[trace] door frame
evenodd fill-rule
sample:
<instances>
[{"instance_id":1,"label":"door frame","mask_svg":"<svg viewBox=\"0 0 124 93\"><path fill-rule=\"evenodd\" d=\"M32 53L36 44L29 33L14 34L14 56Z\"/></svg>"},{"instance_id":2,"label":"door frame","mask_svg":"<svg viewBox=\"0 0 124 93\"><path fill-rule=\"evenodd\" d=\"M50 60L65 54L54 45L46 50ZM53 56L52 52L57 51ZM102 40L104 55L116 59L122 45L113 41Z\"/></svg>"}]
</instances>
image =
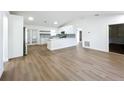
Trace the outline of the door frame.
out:
<instances>
[{"instance_id":1,"label":"door frame","mask_svg":"<svg viewBox=\"0 0 124 93\"><path fill-rule=\"evenodd\" d=\"M108 24L107 28L108 26L108 52L112 52L110 50L110 43L109 45L110 38L109 40L110 36L110 26L115 25L124 24L124 23L111 23L113 24Z\"/></svg>"}]
</instances>

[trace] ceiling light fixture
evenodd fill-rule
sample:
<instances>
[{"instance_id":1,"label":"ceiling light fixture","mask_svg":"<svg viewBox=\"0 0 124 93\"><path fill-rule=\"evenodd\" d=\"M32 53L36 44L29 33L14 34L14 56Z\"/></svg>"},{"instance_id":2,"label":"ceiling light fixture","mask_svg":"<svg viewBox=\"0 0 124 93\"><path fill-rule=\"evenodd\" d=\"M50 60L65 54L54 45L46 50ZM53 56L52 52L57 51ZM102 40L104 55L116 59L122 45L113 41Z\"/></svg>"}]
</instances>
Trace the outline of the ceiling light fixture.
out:
<instances>
[{"instance_id":1,"label":"ceiling light fixture","mask_svg":"<svg viewBox=\"0 0 124 93\"><path fill-rule=\"evenodd\" d=\"M47 23L46 19L44 22L45 23Z\"/></svg>"},{"instance_id":2,"label":"ceiling light fixture","mask_svg":"<svg viewBox=\"0 0 124 93\"><path fill-rule=\"evenodd\" d=\"M94 16L99 16L99 14L95 14Z\"/></svg>"},{"instance_id":3,"label":"ceiling light fixture","mask_svg":"<svg viewBox=\"0 0 124 93\"><path fill-rule=\"evenodd\" d=\"M56 25L59 23L56 21L53 23Z\"/></svg>"},{"instance_id":4,"label":"ceiling light fixture","mask_svg":"<svg viewBox=\"0 0 124 93\"><path fill-rule=\"evenodd\" d=\"M28 19L29 21L33 21L35 19L32 17L28 17Z\"/></svg>"}]
</instances>

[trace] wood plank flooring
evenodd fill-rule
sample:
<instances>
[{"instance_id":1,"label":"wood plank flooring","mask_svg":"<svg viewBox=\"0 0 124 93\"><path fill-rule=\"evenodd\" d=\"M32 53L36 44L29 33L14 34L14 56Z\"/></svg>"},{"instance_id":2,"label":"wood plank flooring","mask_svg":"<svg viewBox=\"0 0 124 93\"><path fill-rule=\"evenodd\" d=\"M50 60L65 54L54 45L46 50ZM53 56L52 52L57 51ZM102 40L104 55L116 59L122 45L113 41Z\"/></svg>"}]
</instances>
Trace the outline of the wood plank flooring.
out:
<instances>
[{"instance_id":1,"label":"wood plank flooring","mask_svg":"<svg viewBox=\"0 0 124 93\"><path fill-rule=\"evenodd\" d=\"M85 80L92 81L90 80L96 81L101 80L99 81L108 80L124 80L124 55L117 54L113 53L106 53L88 49L84 49L79 46L75 47L67 48L59 50L53 51L49 51L46 46L47 45L39 46L41 45L37 45L35 46L30 46L29 48L29 52L27 56L20 58L13 59L9 61L9 62L5 64L5 70L1 79L1 80L6 81L51 81L67 81L71 80L76 81L81 81Z\"/></svg>"}]
</instances>

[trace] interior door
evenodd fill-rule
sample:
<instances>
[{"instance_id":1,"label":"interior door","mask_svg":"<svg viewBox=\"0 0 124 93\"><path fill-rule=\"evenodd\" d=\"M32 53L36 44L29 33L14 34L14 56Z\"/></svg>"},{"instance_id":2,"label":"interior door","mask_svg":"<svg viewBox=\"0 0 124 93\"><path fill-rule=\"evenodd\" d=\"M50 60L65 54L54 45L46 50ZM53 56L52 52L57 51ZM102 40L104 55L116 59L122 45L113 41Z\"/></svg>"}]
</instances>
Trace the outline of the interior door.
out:
<instances>
[{"instance_id":1,"label":"interior door","mask_svg":"<svg viewBox=\"0 0 124 93\"><path fill-rule=\"evenodd\" d=\"M82 31L80 31L79 34L79 40L81 43L82 39Z\"/></svg>"}]
</instances>

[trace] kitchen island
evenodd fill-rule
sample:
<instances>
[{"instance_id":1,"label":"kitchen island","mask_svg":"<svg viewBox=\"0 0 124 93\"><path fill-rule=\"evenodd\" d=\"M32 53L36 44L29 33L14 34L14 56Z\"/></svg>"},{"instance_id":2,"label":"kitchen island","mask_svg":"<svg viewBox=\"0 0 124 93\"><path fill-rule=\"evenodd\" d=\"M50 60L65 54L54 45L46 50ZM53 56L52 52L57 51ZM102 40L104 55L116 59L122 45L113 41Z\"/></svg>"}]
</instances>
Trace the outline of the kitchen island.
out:
<instances>
[{"instance_id":1,"label":"kitchen island","mask_svg":"<svg viewBox=\"0 0 124 93\"><path fill-rule=\"evenodd\" d=\"M49 39L47 43L47 48L50 50L55 50L69 47L76 46L77 45L76 38L51 38L53 39Z\"/></svg>"}]
</instances>

